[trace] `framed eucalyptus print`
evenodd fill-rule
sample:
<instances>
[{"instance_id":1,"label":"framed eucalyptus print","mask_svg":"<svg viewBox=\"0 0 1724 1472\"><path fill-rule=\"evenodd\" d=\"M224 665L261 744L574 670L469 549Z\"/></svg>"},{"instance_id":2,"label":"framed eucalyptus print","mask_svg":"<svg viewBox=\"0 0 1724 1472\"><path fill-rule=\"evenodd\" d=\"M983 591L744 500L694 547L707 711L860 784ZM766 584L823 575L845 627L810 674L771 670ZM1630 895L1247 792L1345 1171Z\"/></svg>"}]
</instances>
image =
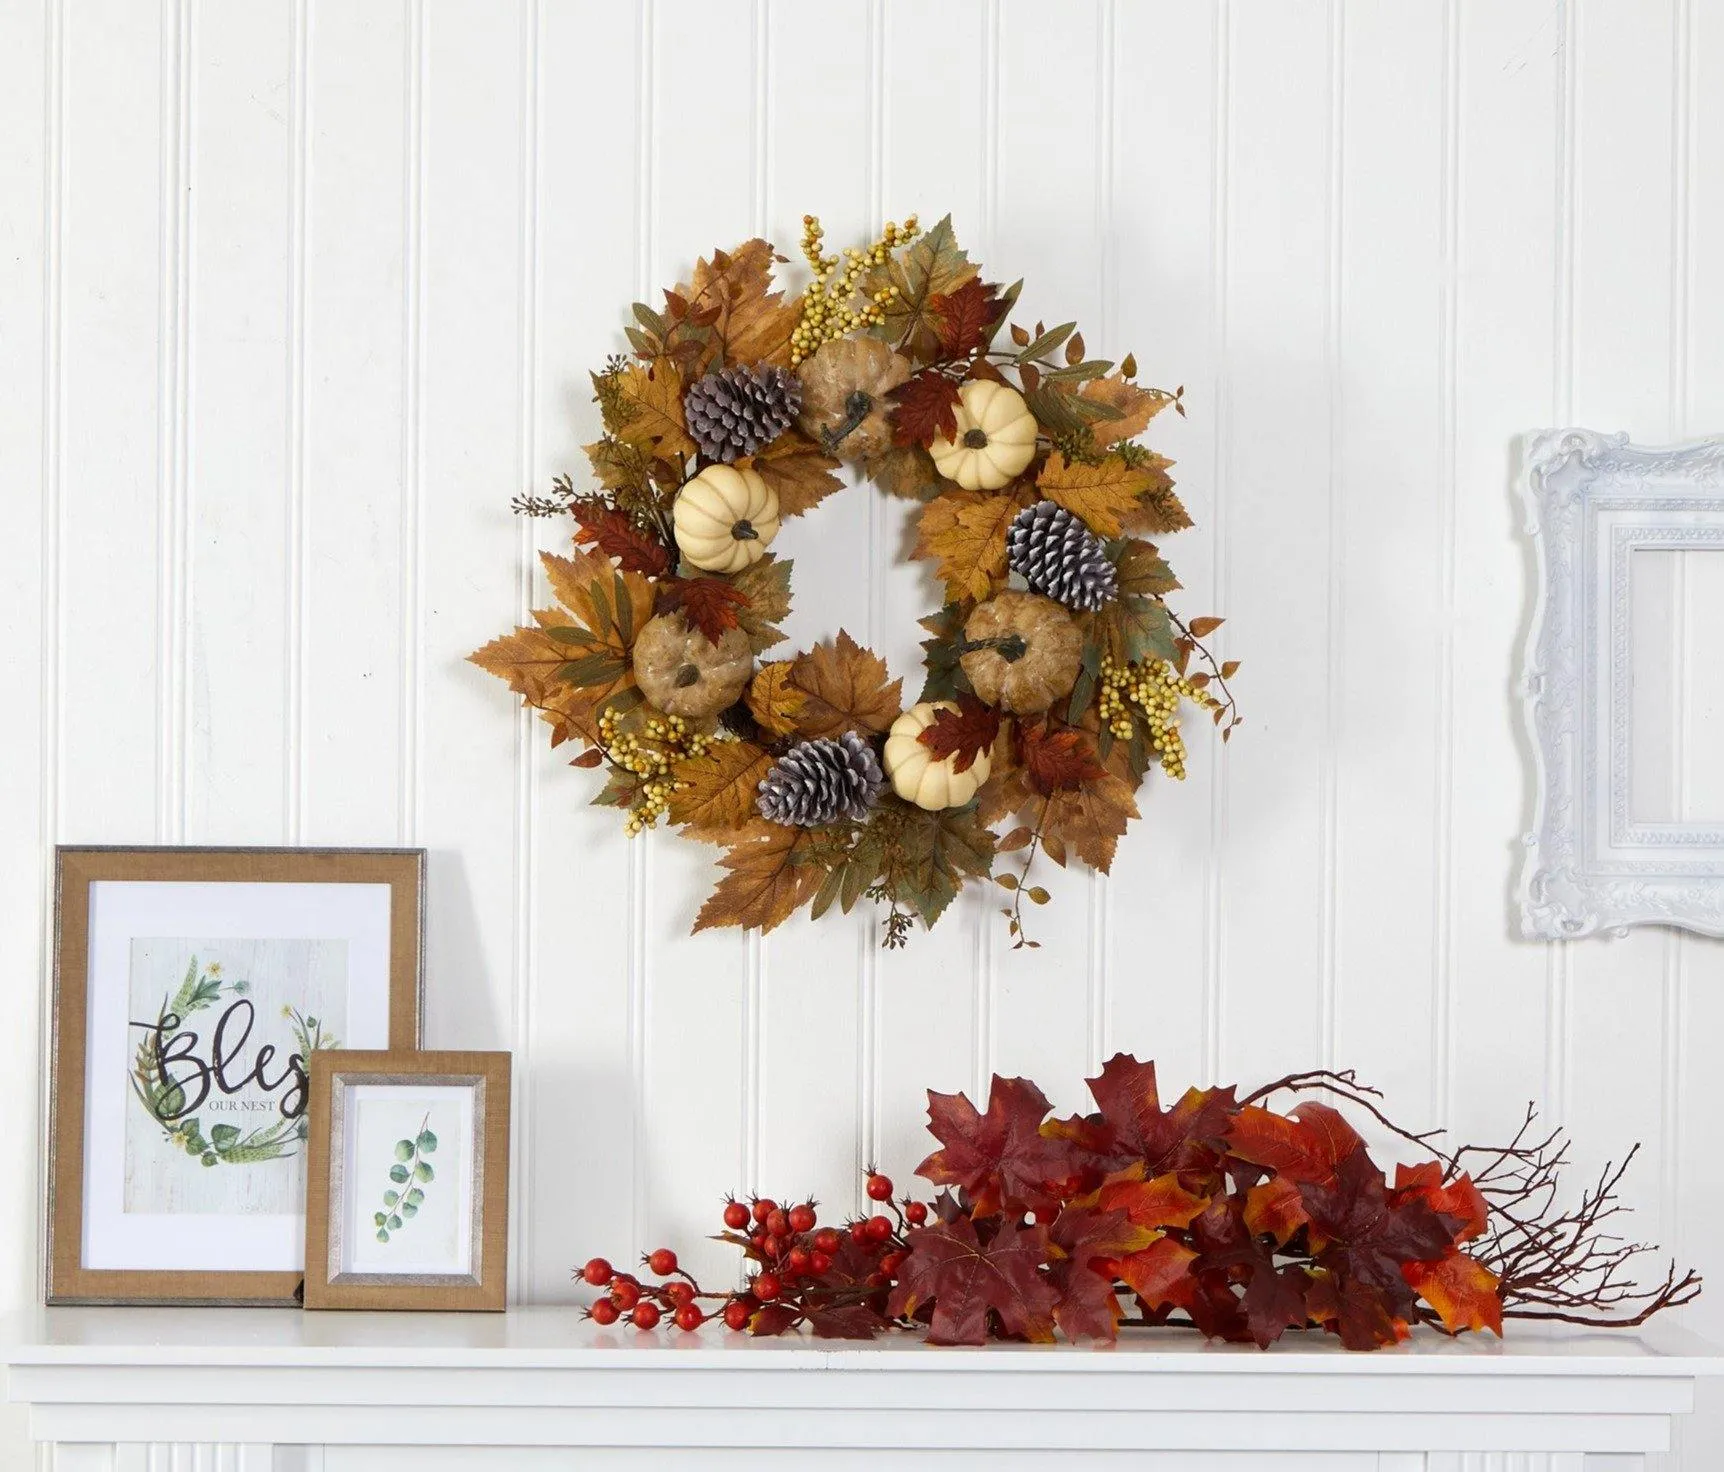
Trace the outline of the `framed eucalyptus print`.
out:
<instances>
[{"instance_id":1,"label":"framed eucalyptus print","mask_svg":"<svg viewBox=\"0 0 1724 1472\"><path fill-rule=\"evenodd\" d=\"M66 848L57 850L47 1302L295 1304L303 1273L310 1059L321 1051L344 1048L413 1048L419 1044L425 855L417 850Z\"/></svg>"}]
</instances>

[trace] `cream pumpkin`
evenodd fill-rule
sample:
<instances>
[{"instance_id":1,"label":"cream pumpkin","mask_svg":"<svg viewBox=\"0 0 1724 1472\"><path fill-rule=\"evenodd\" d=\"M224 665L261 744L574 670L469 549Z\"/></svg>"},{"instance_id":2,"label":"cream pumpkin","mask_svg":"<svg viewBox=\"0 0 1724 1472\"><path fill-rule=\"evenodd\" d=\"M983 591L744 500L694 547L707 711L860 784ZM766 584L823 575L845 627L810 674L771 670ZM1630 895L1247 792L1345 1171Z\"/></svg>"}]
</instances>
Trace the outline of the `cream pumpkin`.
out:
<instances>
[{"instance_id":1,"label":"cream pumpkin","mask_svg":"<svg viewBox=\"0 0 1724 1472\"><path fill-rule=\"evenodd\" d=\"M1027 467L1035 452L1037 425L1022 394L1008 385L987 380L971 380L960 387L960 403L954 410L957 432L955 439L935 438L929 450L939 474L966 489L996 490L1009 484Z\"/></svg>"},{"instance_id":2,"label":"cream pumpkin","mask_svg":"<svg viewBox=\"0 0 1724 1472\"><path fill-rule=\"evenodd\" d=\"M890 727L884 749L884 768L898 796L929 812L968 804L989 775L990 760L988 752L978 753L967 770L956 771L956 756L936 759L929 747L920 741L920 734L933 724L938 711L959 709L953 702L921 702L900 715Z\"/></svg>"},{"instance_id":3,"label":"cream pumpkin","mask_svg":"<svg viewBox=\"0 0 1724 1472\"><path fill-rule=\"evenodd\" d=\"M676 541L684 559L704 571L733 574L760 560L779 530L779 504L777 495L754 470L714 464L701 472L681 488L674 505L673 518Z\"/></svg>"}]
</instances>

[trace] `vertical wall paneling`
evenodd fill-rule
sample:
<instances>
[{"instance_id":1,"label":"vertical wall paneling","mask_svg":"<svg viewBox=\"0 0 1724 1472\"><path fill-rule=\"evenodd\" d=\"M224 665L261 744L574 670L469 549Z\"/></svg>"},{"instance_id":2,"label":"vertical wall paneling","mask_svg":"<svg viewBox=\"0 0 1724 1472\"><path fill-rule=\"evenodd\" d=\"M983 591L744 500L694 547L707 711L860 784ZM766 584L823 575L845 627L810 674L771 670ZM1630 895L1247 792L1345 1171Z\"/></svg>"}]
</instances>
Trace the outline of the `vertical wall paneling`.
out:
<instances>
[{"instance_id":1,"label":"vertical wall paneling","mask_svg":"<svg viewBox=\"0 0 1724 1472\"><path fill-rule=\"evenodd\" d=\"M651 1238L685 1241L696 1272L730 1273L735 1266L726 1249L700 1239L711 1231L717 1204L725 1192L736 1189L746 1160L744 1061L749 1020L750 941L736 929L689 934L701 900L718 877L715 850L659 832L647 840L646 972L647 1214L643 1229ZM751 0L656 0L654 21L650 291L686 280L696 257L747 239L758 226L754 7ZM677 1105L695 1089L702 1105L692 1112Z\"/></svg>"},{"instance_id":2,"label":"vertical wall paneling","mask_svg":"<svg viewBox=\"0 0 1724 1472\"><path fill-rule=\"evenodd\" d=\"M1641 1140L1629 1226L1719 1276L1709 1042L1724 1024L1724 944L1651 931L1558 947L1521 942L1511 896L1532 806L1517 679L1534 586L1512 446L1529 427L1572 420L1654 441L1724 432L1724 191L1724 20L1706 0L1441 0L1389 9L1357 0L1191 6L1168 0L867 0L843 10L774 0L391 2L1 0L0 531L15 556L0 589L0 674L12 703L0 764L0 894L13 914L0 962L45 980L51 842L424 843L432 853L427 1042L512 1048L518 1072L513 1292L521 1300L577 1299L572 1263L668 1241L717 1282L735 1261L704 1238L728 1189L815 1194L834 1218L857 1203L856 1167L875 1159L903 1181L926 1151L924 1089L976 1091L993 1071L1034 1075L1063 1108L1083 1104L1082 1076L1116 1048L1158 1058L1165 1093L1331 1061L1384 1086L1397 1116L1486 1139L1508 1132L1533 1096L1575 1131L1583 1170ZM915 210L931 226L945 210L991 279L1028 278L1021 319L1080 320L1094 355L1137 354L1141 380L1186 392L1151 428L1197 525L1165 542L1185 614L1218 613L1247 723L1225 751L1194 721L1189 781L1150 780L1110 879L1051 870L1036 953L1007 948L995 893L966 893L936 930L882 953L874 914L691 936L717 853L664 833L632 842L588 802L594 788L465 656L546 598L534 553L568 547L568 523L514 518L507 501L563 472L588 485L581 447L600 433L588 373L621 347L627 305L687 276L696 256L764 232L792 257L808 210L840 248ZM928 565L909 561L919 506L852 485L780 536L798 568L788 650L848 628L920 692L919 619L942 598ZM1703 638L1656 646L1671 721L1648 723L1663 801L1708 799L1716 685ZM1719 621L1719 583L1669 557L1642 592L1690 631ZM0 1215L0 1308L35 1298L34 1189ZM1667 1468L1711 1466L1724 1439L1724 1389L1706 1393ZM0 1106L21 1120L38 1109L25 1012L0 1069ZM12 1180L33 1178L34 1134L8 1146ZM0 1421L0 1462L24 1461L22 1426ZM1724 1325L1709 1296L1685 1317L1702 1334Z\"/></svg>"},{"instance_id":3,"label":"vertical wall paneling","mask_svg":"<svg viewBox=\"0 0 1724 1472\"><path fill-rule=\"evenodd\" d=\"M298 334L298 501L296 778L298 838L307 843L394 843L403 823L400 728L406 697L402 640L404 486L406 241L403 227L409 186L408 11L404 4L356 7L302 0L304 33L300 90L304 132L296 173L304 211L298 270L302 325Z\"/></svg>"},{"instance_id":4,"label":"vertical wall paneling","mask_svg":"<svg viewBox=\"0 0 1724 1472\"><path fill-rule=\"evenodd\" d=\"M1219 592L1231 621L1232 649L1251 651L1250 714L1228 754L1221 931L1223 1080L1267 1078L1321 1057L1323 885L1320 792L1325 718L1329 548L1330 392L1326 371L1335 200L1330 198L1334 69L1327 10L1320 4L1301 2L1257 13L1229 30L1232 114L1228 126L1226 521L1228 577ZM1267 1015L1278 1019L1272 1030L1251 1025Z\"/></svg>"},{"instance_id":5,"label":"vertical wall paneling","mask_svg":"<svg viewBox=\"0 0 1724 1472\"><path fill-rule=\"evenodd\" d=\"M185 408L195 443L189 463L190 549L188 618L190 711L186 838L195 842L279 842L286 836L284 707L288 690L289 484L290 335L292 303L295 9L290 0L268 0L259 7L192 6L190 140L199 197L188 245L195 264L189 350L195 367Z\"/></svg>"},{"instance_id":6,"label":"vertical wall paneling","mask_svg":"<svg viewBox=\"0 0 1724 1472\"><path fill-rule=\"evenodd\" d=\"M788 924L759 942L750 1021L754 1066L747 1078L753 1097L746 1104L748 1185L779 1197L811 1192L834 1218L859 1200L857 1170L871 1159L877 918L872 904L861 904L848 918L832 911L825 927ZM884 221L875 214L880 171L876 152L882 8L877 2L836 11L755 0L757 81L753 129L760 146L755 217L748 228L765 232L793 262L778 269L797 290L806 272L797 250L804 213L821 216L829 254L864 245ZM872 589L881 552L875 541L877 491L846 474L846 486L806 516L784 522L773 550L794 561L794 607L786 623L787 643L769 657L832 639L840 628L877 651ZM915 680L915 668L895 662L891 673ZM847 125L834 129L820 124L821 117L843 117Z\"/></svg>"},{"instance_id":7,"label":"vertical wall paneling","mask_svg":"<svg viewBox=\"0 0 1724 1472\"><path fill-rule=\"evenodd\" d=\"M1190 613L1221 612L1214 590L1215 537L1216 317L1213 222L1216 206L1217 52L1221 7L1129 3L1115 6L1112 42L1113 95L1110 268L1111 324L1090 333L1092 352L1117 360L1130 350L1138 358L1140 383L1185 390L1187 415L1165 410L1153 423L1148 441L1174 461L1175 487L1196 525L1163 541L1163 550L1186 590L1179 596ZM1210 1080L1205 1050L1204 988L1212 796L1220 755L1200 719L1188 731L1193 757L1183 784L1152 776L1137 798L1153 843L1121 843L1108 884L1107 1029L1101 1052L1127 1051L1157 1061L1164 1093ZM1154 86L1141 85L1149 56L1185 57ZM1217 636L1217 648L1231 651L1231 628Z\"/></svg>"},{"instance_id":8,"label":"vertical wall paneling","mask_svg":"<svg viewBox=\"0 0 1724 1472\"><path fill-rule=\"evenodd\" d=\"M538 784L534 826L531 1026L516 1088L529 1102L525 1157L537 1183L530 1196L517 1198L528 1217L521 1277L522 1291L539 1302L571 1294L570 1265L583 1249L624 1252L629 1224L615 1204L632 1199L635 1084L630 1052L631 859L646 840L628 841L615 823L591 823L589 774L569 771L564 754L545 752L542 729L531 733ZM628 9L541 5L538 16L537 239L533 488L543 491L552 477L565 472L585 484L584 445L602 432L587 373L617 347L621 305L640 298L637 196L641 183L639 21ZM566 552L570 526L558 519L534 525L542 547ZM590 201L614 201L618 229L592 230ZM590 55L612 56L616 64L592 70L578 89L554 81L575 74ZM580 259L578 273L561 264Z\"/></svg>"},{"instance_id":9,"label":"vertical wall paneling","mask_svg":"<svg viewBox=\"0 0 1724 1472\"><path fill-rule=\"evenodd\" d=\"M524 0L504 6L464 2L423 6L420 118L423 135L419 411L419 637L416 837L431 850L427 1038L431 1046L512 1046L517 889L517 788L522 747L517 720L499 721L493 683L463 659L520 612L520 533L507 501L521 479L521 55Z\"/></svg>"},{"instance_id":10,"label":"vertical wall paneling","mask_svg":"<svg viewBox=\"0 0 1724 1472\"><path fill-rule=\"evenodd\" d=\"M1075 319L1099 352L1107 331L1099 323L1104 245L1098 230L1098 199L1107 186L1096 170L1106 124L1097 114L1098 78L1104 62L1101 0L1052 9L1029 0L1001 0L999 26L998 192L988 245L995 271L1027 277L1020 316L1050 324ZM1079 864L1063 872L1044 862L1036 878L1054 897L1047 907L1024 906L1027 931L1043 948L1011 950L1002 919L991 915L988 930L994 977L991 1025L993 1066L1001 1075L1034 1077L1061 1107L1084 1102L1081 1080L1090 1066L1091 1022L1100 970L1093 920L1093 888L1101 883ZM1043 957L1058 956L1062 1001L1050 1006L1048 969Z\"/></svg>"},{"instance_id":11,"label":"vertical wall paneling","mask_svg":"<svg viewBox=\"0 0 1724 1472\"><path fill-rule=\"evenodd\" d=\"M1574 422L1627 430L1645 443L1672 439L1679 410L1671 398L1675 329L1671 298L1676 251L1673 210L1675 3L1593 3L1575 9L1574 233L1572 410ZM1565 1121L1577 1135L1577 1162L1588 1170L1619 1156L1630 1145L1603 1079L1664 1079L1671 1061L1665 1057L1665 978L1677 943L1672 932L1645 929L1617 941L1568 948L1569 989L1563 1052ZM1659 1180L1664 1146L1656 1113L1640 1127L1643 1229L1658 1231ZM1650 989L1646 1005L1624 1008L1623 991L1645 983ZM1658 160L1663 168L1641 168L1639 159Z\"/></svg>"},{"instance_id":12,"label":"vertical wall paneling","mask_svg":"<svg viewBox=\"0 0 1724 1472\"><path fill-rule=\"evenodd\" d=\"M950 210L960 242L994 279L1014 265L991 250L984 234L988 101L992 91L991 0L956 0L939 8L940 47L923 44L931 13L916 0L886 0L881 9L889 49L881 83L882 214L900 222L913 212L929 227ZM902 1179L926 1155L925 1090L972 1091L977 1087L975 1006L979 980L985 978L984 936L1000 923L992 893L965 893L934 931L914 933L906 949L877 955L874 1154L880 1164ZM944 589L926 563L909 560L919 505L872 493L877 505L877 649L904 678L905 700L914 700L922 684L918 619L940 606Z\"/></svg>"}]
</instances>

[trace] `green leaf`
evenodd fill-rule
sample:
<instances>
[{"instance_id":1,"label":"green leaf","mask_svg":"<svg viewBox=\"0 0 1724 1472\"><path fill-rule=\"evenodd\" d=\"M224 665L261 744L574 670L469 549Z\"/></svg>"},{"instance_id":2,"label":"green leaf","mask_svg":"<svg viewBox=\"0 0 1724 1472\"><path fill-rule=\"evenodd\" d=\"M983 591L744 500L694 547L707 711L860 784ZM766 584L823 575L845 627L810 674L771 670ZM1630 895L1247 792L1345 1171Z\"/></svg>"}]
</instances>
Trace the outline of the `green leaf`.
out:
<instances>
[{"instance_id":1,"label":"green leaf","mask_svg":"<svg viewBox=\"0 0 1724 1472\"><path fill-rule=\"evenodd\" d=\"M399 1193L393 1190L389 1190L384 1193L383 1199L387 1207L394 1207L401 1198Z\"/></svg>"},{"instance_id":2,"label":"green leaf","mask_svg":"<svg viewBox=\"0 0 1724 1472\"><path fill-rule=\"evenodd\" d=\"M396 1164L391 1167L389 1174L390 1179L398 1184L404 1183L409 1179L410 1173L407 1167L402 1164Z\"/></svg>"},{"instance_id":3,"label":"green leaf","mask_svg":"<svg viewBox=\"0 0 1724 1472\"><path fill-rule=\"evenodd\" d=\"M423 1131L418 1135L416 1143L419 1150L425 1153L433 1152L437 1149L438 1143L437 1136L428 1129Z\"/></svg>"},{"instance_id":4,"label":"green leaf","mask_svg":"<svg viewBox=\"0 0 1724 1472\"><path fill-rule=\"evenodd\" d=\"M1068 322L1049 329L1036 338L1026 347L1019 352L1015 361L1020 364L1028 364L1048 357L1056 351L1076 329L1076 322Z\"/></svg>"},{"instance_id":5,"label":"green leaf","mask_svg":"<svg viewBox=\"0 0 1724 1472\"><path fill-rule=\"evenodd\" d=\"M403 1204L400 1209L400 1214L405 1218L410 1219L416 1215L419 1208L415 1205Z\"/></svg>"},{"instance_id":6,"label":"green leaf","mask_svg":"<svg viewBox=\"0 0 1724 1472\"><path fill-rule=\"evenodd\" d=\"M386 1227L382 1227L377 1231L376 1236L377 1240L381 1243L387 1244L390 1239L390 1235Z\"/></svg>"},{"instance_id":7,"label":"green leaf","mask_svg":"<svg viewBox=\"0 0 1724 1472\"><path fill-rule=\"evenodd\" d=\"M213 1167L219 1163L219 1157L212 1152L204 1154L201 1158L201 1164L205 1167Z\"/></svg>"},{"instance_id":8,"label":"green leaf","mask_svg":"<svg viewBox=\"0 0 1724 1472\"><path fill-rule=\"evenodd\" d=\"M403 1139L398 1141L394 1149L395 1160L404 1162L411 1159L414 1153L413 1141L407 1139Z\"/></svg>"},{"instance_id":9,"label":"green leaf","mask_svg":"<svg viewBox=\"0 0 1724 1472\"><path fill-rule=\"evenodd\" d=\"M392 1230L396 1230L400 1228L402 1224L402 1219L399 1215L393 1214L388 1218L387 1226Z\"/></svg>"},{"instance_id":10,"label":"green leaf","mask_svg":"<svg viewBox=\"0 0 1724 1472\"><path fill-rule=\"evenodd\" d=\"M406 1194L405 1200L407 1204L417 1208L423 1201L424 1195L422 1190L417 1187L412 1187Z\"/></svg>"},{"instance_id":11,"label":"green leaf","mask_svg":"<svg viewBox=\"0 0 1724 1472\"><path fill-rule=\"evenodd\" d=\"M733 576L731 581L734 587L748 598L748 604L735 609L738 623L748 637L751 649L758 654L782 641L785 636L776 622L788 616L791 606L791 580L792 561L769 554Z\"/></svg>"},{"instance_id":12,"label":"green leaf","mask_svg":"<svg viewBox=\"0 0 1724 1472\"><path fill-rule=\"evenodd\" d=\"M387 1218L386 1213L380 1211L374 1214L374 1224L380 1227L385 1226Z\"/></svg>"},{"instance_id":13,"label":"green leaf","mask_svg":"<svg viewBox=\"0 0 1724 1472\"><path fill-rule=\"evenodd\" d=\"M434 1171L429 1162L421 1160L415 1165L413 1174L419 1181L429 1183L434 1177Z\"/></svg>"},{"instance_id":14,"label":"green leaf","mask_svg":"<svg viewBox=\"0 0 1724 1472\"><path fill-rule=\"evenodd\" d=\"M231 1144L239 1138L241 1131L234 1126L227 1124L215 1124L210 1131L210 1140L217 1149L221 1149Z\"/></svg>"}]
</instances>

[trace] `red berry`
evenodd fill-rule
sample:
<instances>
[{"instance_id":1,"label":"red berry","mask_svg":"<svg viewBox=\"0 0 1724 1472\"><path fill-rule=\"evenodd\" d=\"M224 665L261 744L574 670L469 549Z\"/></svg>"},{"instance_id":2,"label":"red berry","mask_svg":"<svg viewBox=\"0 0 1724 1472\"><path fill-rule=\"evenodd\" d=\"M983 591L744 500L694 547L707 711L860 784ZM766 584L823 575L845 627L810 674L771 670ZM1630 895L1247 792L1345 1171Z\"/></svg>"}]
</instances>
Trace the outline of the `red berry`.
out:
<instances>
[{"instance_id":1,"label":"red berry","mask_svg":"<svg viewBox=\"0 0 1724 1472\"><path fill-rule=\"evenodd\" d=\"M811 1231L816 1224L817 1217L812 1204L805 1203L793 1207L788 1214L788 1220L792 1231L799 1234Z\"/></svg>"},{"instance_id":2,"label":"red berry","mask_svg":"<svg viewBox=\"0 0 1724 1472\"><path fill-rule=\"evenodd\" d=\"M864 1219L859 1219L849 1224L849 1233L852 1241L859 1245L865 1245L870 1241L868 1222Z\"/></svg>"},{"instance_id":3,"label":"red berry","mask_svg":"<svg viewBox=\"0 0 1724 1472\"><path fill-rule=\"evenodd\" d=\"M695 1289L689 1282L679 1280L666 1286L665 1295L674 1306L679 1307L693 1302L695 1295Z\"/></svg>"},{"instance_id":4,"label":"red berry","mask_svg":"<svg viewBox=\"0 0 1724 1472\"><path fill-rule=\"evenodd\" d=\"M774 1209L769 1215L765 1223L768 1232L775 1237L785 1237L791 1234L791 1229L788 1216L782 1209Z\"/></svg>"},{"instance_id":5,"label":"red berry","mask_svg":"<svg viewBox=\"0 0 1724 1472\"><path fill-rule=\"evenodd\" d=\"M880 1271L890 1276L896 1276L909 1254L901 1250L895 1250L884 1255L880 1260L879 1265Z\"/></svg>"},{"instance_id":6,"label":"red berry","mask_svg":"<svg viewBox=\"0 0 1724 1472\"><path fill-rule=\"evenodd\" d=\"M626 1311L634 1308L641 1300L641 1290L639 1284L631 1278L617 1277L611 1285L611 1295L618 1308Z\"/></svg>"},{"instance_id":7,"label":"red berry","mask_svg":"<svg viewBox=\"0 0 1724 1472\"><path fill-rule=\"evenodd\" d=\"M752 1209L753 1218L756 1223L764 1224L772 1212L777 1209L777 1203L769 1198L761 1198L754 1201Z\"/></svg>"},{"instance_id":8,"label":"red berry","mask_svg":"<svg viewBox=\"0 0 1724 1472\"><path fill-rule=\"evenodd\" d=\"M838 1251L841 1239L838 1231L831 1228L823 1228L814 1235L812 1242L813 1250L830 1255L834 1254Z\"/></svg>"},{"instance_id":9,"label":"red berry","mask_svg":"<svg viewBox=\"0 0 1724 1472\"><path fill-rule=\"evenodd\" d=\"M893 1183L889 1177L879 1173L869 1175L866 1184L866 1192L869 1198L876 1201L886 1201L892 1198L894 1188Z\"/></svg>"},{"instance_id":10,"label":"red berry","mask_svg":"<svg viewBox=\"0 0 1724 1472\"><path fill-rule=\"evenodd\" d=\"M878 1289L888 1286L889 1280L885 1273L877 1271L869 1274L866 1280L866 1284L869 1288Z\"/></svg>"},{"instance_id":11,"label":"red berry","mask_svg":"<svg viewBox=\"0 0 1724 1472\"><path fill-rule=\"evenodd\" d=\"M603 1257L595 1257L585 1264L581 1275L585 1282L592 1286L601 1287L608 1285L614 1276L612 1265Z\"/></svg>"},{"instance_id":12,"label":"red berry","mask_svg":"<svg viewBox=\"0 0 1724 1472\"><path fill-rule=\"evenodd\" d=\"M831 1268L833 1259L828 1253L817 1250L810 1255L810 1266L809 1271L816 1276L824 1275Z\"/></svg>"},{"instance_id":13,"label":"red berry","mask_svg":"<svg viewBox=\"0 0 1724 1472\"><path fill-rule=\"evenodd\" d=\"M725 1306L723 1313L723 1321L728 1329L739 1332L746 1329L753 1311L743 1299L732 1299Z\"/></svg>"},{"instance_id":14,"label":"red berry","mask_svg":"<svg viewBox=\"0 0 1724 1472\"><path fill-rule=\"evenodd\" d=\"M675 1321L677 1328L685 1332L692 1332L698 1329L704 1321L704 1315L694 1303L685 1303L676 1310Z\"/></svg>"},{"instance_id":15,"label":"red berry","mask_svg":"<svg viewBox=\"0 0 1724 1472\"><path fill-rule=\"evenodd\" d=\"M906 1218L912 1226L922 1226L928 1219L928 1209L926 1205L920 1202L910 1202L905 1209Z\"/></svg>"},{"instance_id":16,"label":"red berry","mask_svg":"<svg viewBox=\"0 0 1724 1472\"><path fill-rule=\"evenodd\" d=\"M619 1316L619 1310L616 1304L607 1297L596 1301L589 1309L589 1316L596 1323L602 1326L614 1325Z\"/></svg>"},{"instance_id":17,"label":"red berry","mask_svg":"<svg viewBox=\"0 0 1724 1472\"><path fill-rule=\"evenodd\" d=\"M893 1229L890 1220L883 1215L877 1214L867 1219L865 1226L868 1238L877 1243L886 1241L891 1237Z\"/></svg>"},{"instance_id":18,"label":"red berry","mask_svg":"<svg viewBox=\"0 0 1724 1472\"><path fill-rule=\"evenodd\" d=\"M649 1301L643 1301L636 1304L630 1316L631 1321L637 1329L648 1330L656 1328L660 1321L661 1313L657 1305Z\"/></svg>"},{"instance_id":19,"label":"red berry","mask_svg":"<svg viewBox=\"0 0 1724 1472\"><path fill-rule=\"evenodd\" d=\"M741 1230L749 1224L750 1214L748 1207L737 1201L731 1201L726 1205L723 1215L723 1220L726 1227L732 1230Z\"/></svg>"},{"instance_id":20,"label":"red berry","mask_svg":"<svg viewBox=\"0 0 1724 1472\"><path fill-rule=\"evenodd\" d=\"M654 1251L647 1260L648 1267L654 1275L661 1278L669 1276L677 1271L678 1261L676 1253L668 1248L661 1248Z\"/></svg>"},{"instance_id":21,"label":"red berry","mask_svg":"<svg viewBox=\"0 0 1724 1472\"><path fill-rule=\"evenodd\" d=\"M782 1291L782 1284L779 1277L771 1273L762 1273L753 1280L750 1291L763 1302L770 1302L778 1298Z\"/></svg>"},{"instance_id":22,"label":"red berry","mask_svg":"<svg viewBox=\"0 0 1724 1472\"><path fill-rule=\"evenodd\" d=\"M788 1254L786 1261L790 1271L799 1275L807 1273L811 1268L813 1260L812 1255L805 1247L799 1245L792 1248Z\"/></svg>"},{"instance_id":23,"label":"red berry","mask_svg":"<svg viewBox=\"0 0 1724 1472\"><path fill-rule=\"evenodd\" d=\"M782 1258L790 1249L790 1243L788 1237L770 1237L765 1240L763 1249L765 1256L774 1259Z\"/></svg>"}]
</instances>

